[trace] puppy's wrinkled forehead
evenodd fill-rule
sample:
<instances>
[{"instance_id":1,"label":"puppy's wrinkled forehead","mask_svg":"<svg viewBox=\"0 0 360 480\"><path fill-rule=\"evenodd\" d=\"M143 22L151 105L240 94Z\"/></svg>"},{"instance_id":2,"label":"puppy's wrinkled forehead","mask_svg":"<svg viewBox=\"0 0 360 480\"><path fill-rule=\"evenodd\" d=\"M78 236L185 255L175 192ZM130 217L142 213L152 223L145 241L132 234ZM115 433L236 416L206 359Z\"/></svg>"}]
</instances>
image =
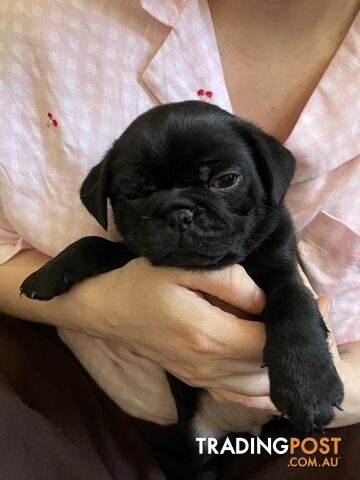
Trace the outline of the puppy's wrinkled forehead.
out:
<instances>
[{"instance_id":1,"label":"puppy's wrinkled forehead","mask_svg":"<svg viewBox=\"0 0 360 480\"><path fill-rule=\"evenodd\" d=\"M241 139L236 131L232 115L211 105L193 102L197 104L189 111L189 104L184 109L182 104L176 104L175 108L159 107L141 116L125 131L120 140L120 147L123 154L117 163L122 164L124 169L162 181L169 187L173 183L188 183L206 181L206 177L215 169L219 167L224 168L236 164L246 163L249 154L247 146Z\"/></svg>"}]
</instances>

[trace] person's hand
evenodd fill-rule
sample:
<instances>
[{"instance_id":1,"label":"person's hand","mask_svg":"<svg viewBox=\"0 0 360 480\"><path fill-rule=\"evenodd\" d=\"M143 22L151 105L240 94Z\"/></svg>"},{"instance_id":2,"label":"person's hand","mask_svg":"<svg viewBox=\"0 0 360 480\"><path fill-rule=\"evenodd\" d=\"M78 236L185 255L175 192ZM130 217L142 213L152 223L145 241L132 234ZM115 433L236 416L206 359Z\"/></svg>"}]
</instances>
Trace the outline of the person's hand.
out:
<instances>
[{"instance_id":1,"label":"person's hand","mask_svg":"<svg viewBox=\"0 0 360 480\"><path fill-rule=\"evenodd\" d=\"M241 267L235 266L212 272L193 272L177 269L152 267L143 259L136 259L121 269L88 280L74 289L82 292L84 311L90 319L86 333L105 339L106 346L116 355L127 349L137 358L147 358L171 372L191 386L208 388L213 398L220 402L241 405L268 413L278 414L270 399L267 370L261 367L263 349L265 342L265 329L263 324L243 319L243 314L231 315L210 304L202 292L206 292L252 314L260 314L265 302L265 296ZM323 316L327 317L326 302L320 298L319 303ZM336 421L345 414L339 412ZM151 382L151 374L145 380ZM341 375L342 368L336 364ZM331 348L336 348L334 341Z\"/></svg>"},{"instance_id":2,"label":"person's hand","mask_svg":"<svg viewBox=\"0 0 360 480\"><path fill-rule=\"evenodd\" d=\"M260 355L265 339L263 326L257 322L243 321L228 313L222 312L221 308L238 312L236 308L221 302L213 296L199 292L209 292L255 314L262 310L265 300L264 295L241 267L236 266L215 272L192 272L184 270L152 267L143 259L137 259L120 269L85 281L75 287L67 295L55 298L50 303L65 300L72 306L72 329L60 329L60 335L78 359L103 390L124 410L131 415L161 424L170 424L177 421L177 412L164 370L165 368L183 379L187 383L195 385L202 380L230 374L237 370L237 363L241 349L247 358ZM243 426L259 429L266 417L248 409L237 408L237 419L243 418ZM220 308L211 305L215 302Z\"/></svg>"},{"instance_id":3,"label":"person's hand","mask_svg":"<svg viewBox=\"0 0 360 480\"><path fill-rule=\"evenodd\" d=\"M318 306L329 332L328 337L328 344L337 370L344 384L345 396L340 410L334 409L335 416L332 422L324 427L331 428L349 425L360 421L360 342L344 345L337 347L334 335L328 320L331 304L331 300L325 297L317 299ZM276 415L280 415L269 396L269 382L267 368L258 368L258 361L254 360L253 369L249 374L245 371L241 374L218 379L210 385L209 382L203 384L209 391L214 399L219 402L228 404L239 405ZM250 368L248 362L246 368Z\"/></svg>"},{"instance_id":4,"label":"person's hand","mask_svg":"<svg viewBox=\"0 0 360 480\"><path fill-rule=\"evenodd\" d=\"M234 315L223 311L206 300L201 292L209 293L251 314L260 314L265 304L265 295L246 273L244 269L237 265L215 271L189 271L173 268L154 267L141 257L130 262L124 267L88 280L76 286L71 294L82 296L84 308L88 317L86 333L111 341L113 345L120 344L136 354L149 358L189 384L199 385L202 380L213 379L238 373L239 369L239 359L243 359L242 365L245 369L247 361L253 369L253 358L260 359L265 340L265 332L262 323L246 320L241 320ZM86 307L86 302L90 302L90 306Z\"/></svg>"}]
</instances>

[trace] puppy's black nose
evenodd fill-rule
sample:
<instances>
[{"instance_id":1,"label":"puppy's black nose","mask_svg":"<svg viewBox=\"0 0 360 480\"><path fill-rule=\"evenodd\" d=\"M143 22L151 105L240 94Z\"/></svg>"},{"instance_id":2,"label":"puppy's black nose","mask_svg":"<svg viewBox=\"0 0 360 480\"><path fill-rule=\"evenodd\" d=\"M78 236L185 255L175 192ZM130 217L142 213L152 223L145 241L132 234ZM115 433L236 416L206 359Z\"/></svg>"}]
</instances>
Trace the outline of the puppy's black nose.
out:
<instances>
[{"instance_id":1,"label":"puppy's black nose","mask_svg":"<svg viewBox=\"0 0 360 480\"><path fill-rule=\"evenodd\" d=\"M187 209L179 209L169 212L169 213L167 217L167 221L169 225L173 228L177 228L181 231L185 230L192 222L193 220L193 213L191 210Z\"/></svg>"}]
</instances>

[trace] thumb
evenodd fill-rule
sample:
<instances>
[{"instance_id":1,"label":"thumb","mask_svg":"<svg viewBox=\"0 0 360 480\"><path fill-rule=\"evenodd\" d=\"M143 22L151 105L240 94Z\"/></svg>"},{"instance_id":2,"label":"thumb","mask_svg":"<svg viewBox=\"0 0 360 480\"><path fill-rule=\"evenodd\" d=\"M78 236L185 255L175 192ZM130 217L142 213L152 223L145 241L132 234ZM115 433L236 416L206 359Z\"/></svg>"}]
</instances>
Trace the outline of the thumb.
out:
<instances>
[{"instance_id":1,"label":"thumb","mask_svg":"<svg viewBox=\"0 0 360 480\"><path fill-rule=\"evenodd\" d=\"M328 331L328 335L327 339L330 352L336 357L340 356L337 348L335 338L329 319L329 315L331 310L332 302L331 298L325 297L319 297L317 300L318 307Z\"/></svg>"},{"instance_id":2,"label":"thumb","mask_svg":"<svg viewBox=\"0 0 360 480\"><path fill-rule=\"evenodd\" d=\"M233 265L224 269L213 271L187 271L179 269L173 270L176 276L177 283L193 290L209 294L222 300L246 312L253 314L260 314L264 307L266 300L264 292L260 289L247 273L245 269L239 265Z\"/></svg>"}]
</instances>

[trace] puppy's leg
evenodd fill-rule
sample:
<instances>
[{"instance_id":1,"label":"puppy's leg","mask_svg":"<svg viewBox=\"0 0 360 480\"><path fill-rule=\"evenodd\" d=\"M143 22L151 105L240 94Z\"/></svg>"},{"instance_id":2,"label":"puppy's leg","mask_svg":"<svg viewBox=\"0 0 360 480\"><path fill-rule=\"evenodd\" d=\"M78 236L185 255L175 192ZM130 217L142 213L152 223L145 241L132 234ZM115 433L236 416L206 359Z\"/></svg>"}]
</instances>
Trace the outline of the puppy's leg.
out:
<instances>
[{"instance_id":1,"label":"puppy's leg","mask_svg":"<svg viewBox=\"0 0 360 480\"><path fill-rule=\"evenodd\" d=\"M178 427L180 439L180 448L185 459L190 465L192 472L192 476L190 480L216 480L216 475L215 466L211 461L211 456L206 454L200 455L197 449L196 437L199 432L194 427L194 422L197 416L201 401L201 397L208 394L202 389L191 387L186 384L167 372L167 376L170 386L173 395L176 403L178 415Z\"/></svg>"},{"instance_id":2,"label":"puppy's leg","mask_svg":"<svg viewBox=\"0 0 360 480\"><path fill-rule=\"evenodd\" d=\"M315 301L310 291L304 285L296 272L288 279L287 283L278 284L267 292L268 299L267 304L262 314L262 319L265 323L267 338L264 350L264 360L269 369L270 387L270 396L278 410L289 417L297 428L306 433L310 433L315 425L321 428L332 420L334 413L334 407L340 405L344 395L343 386L335 367L326 342L327 331Z\"/></svg>"},{"instance_id":3,"label":"puppy's leg","mask_svg":"<svg viewBox=\"0 0 360 480\"><path fill-rule=\"evenodd\" d=\"M20 288L20 292L30 298L41 300L49 300L68 291L76 283L89 277L121 267L136 257L122 243L115 243L100 237L90 236L81 239L68 246L68 247L38 270L25 279Z\"/></svg>"}]
</instances>

